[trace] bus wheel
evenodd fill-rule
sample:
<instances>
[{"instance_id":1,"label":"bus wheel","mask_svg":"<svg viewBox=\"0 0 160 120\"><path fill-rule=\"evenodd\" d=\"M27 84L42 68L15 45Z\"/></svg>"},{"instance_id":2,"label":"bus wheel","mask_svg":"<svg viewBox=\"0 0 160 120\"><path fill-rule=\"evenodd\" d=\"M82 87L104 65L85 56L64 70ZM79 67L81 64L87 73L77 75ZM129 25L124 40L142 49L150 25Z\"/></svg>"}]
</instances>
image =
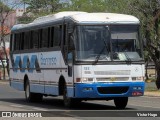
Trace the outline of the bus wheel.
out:
<instances>
[{"instance_id":1,"label":"bus wheel","mask_svg":"<svg viewBox=\"0 0 160 120\"><path fill-rule=\"evenodd\" d=\"M114 103L116 107L116 108L121 109L125 109L126 106L128 102L128 97L122 97L120 98L116 98L114 99Z\"/></svg>"},{"instance_id":2,"label":"bus wheel","mask_svg":"<svg viewBox=\"0 0 160 120\"><path fill-rule=\"evenodd\" d=\"M67 88L65 84L64 87L63 96L64 106L69 108L72 107L73 107L74 102L73 104L74 100L74 99L67 96Z\"/></svg>"},{"instance_id":3,"label":"bus wheel","mask_svg":"<svg viewBox=\"0 0 160 120\"><path fill-rule=\"evenodd\" d=\"M25 86L25 97L28 102L38 102L42 101L43 97L43 95L38 93L34 93L30 92L30 87L28 79Z\"/></svg>"}]
</instances>

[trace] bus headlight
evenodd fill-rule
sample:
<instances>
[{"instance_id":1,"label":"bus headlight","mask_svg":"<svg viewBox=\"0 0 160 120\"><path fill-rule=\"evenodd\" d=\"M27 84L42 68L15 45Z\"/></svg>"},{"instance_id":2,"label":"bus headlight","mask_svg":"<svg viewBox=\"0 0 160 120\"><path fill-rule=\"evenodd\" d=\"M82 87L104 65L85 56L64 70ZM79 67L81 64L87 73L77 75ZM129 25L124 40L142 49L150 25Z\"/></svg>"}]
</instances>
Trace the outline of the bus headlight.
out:
<instances>
[{"instance_id":1,"label":"bus headlight","mask_svg":"<svg viewBox=\"0 0 160 120\"><path fill-rule=\"evenodd\" d=\"M144 81L144 77L142 76L138 77L132 77L132 80L135 81Z\"/></svg>"}]
</instances>

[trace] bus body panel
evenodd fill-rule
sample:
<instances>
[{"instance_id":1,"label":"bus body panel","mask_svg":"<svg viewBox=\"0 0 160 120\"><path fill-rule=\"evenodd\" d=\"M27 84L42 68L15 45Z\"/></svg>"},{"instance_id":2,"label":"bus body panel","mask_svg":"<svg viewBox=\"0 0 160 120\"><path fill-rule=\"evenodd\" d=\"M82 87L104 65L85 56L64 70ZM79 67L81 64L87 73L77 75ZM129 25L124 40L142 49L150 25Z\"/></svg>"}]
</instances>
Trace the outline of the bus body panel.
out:
<instances>
[{"instance_id":1,"label":"bus body panel","mask_svg":"<svg viewBox=\"0 0 160 120\"><path fill-rule=\"evenodd\" d=\"M144 76L144 65L132 65L134 64L130 65L86 65L78 65L74 67L75 71L75 79L74 77L75 82L76 82L76 78L83 78L81 82L78 83L75 83L75 98L94 98L94 99L98 98L117 97L131 97L134 92L138 92L141 93L137 96L142 96L144 93L144 80L143 82ZM109 91L107 92L107 88L111 88L111 90L116 92L116 88L118 87L117 91L123 89L127 89L124 93L124 90L123 93L107 94ZM98 88L103 90L104 88L104 92L106 91L107 93L106 94L102 94L98 92ZM136 78L141 78L142 76L142 80L136 80ZM82 71L83 72L78 72L78 71ZM83 79L85 79L84 83L83 80ZM87 81L85 80L90 79Z\"/></svg>"},{"instance_id":2,"label":"bus body panel","mask_svg":"<svg viewBox=\"0 0 160 120\"><path fill-rule=\"evenodd\" d=\"M60 76L63 76L65 79L68 86L67 87L68 91L72 91L68 93L70 97L73 97L73 79L70 77L68 77L67 67L64 62L62 55L63 54L59 51L52 51L48 52L31 53L17 54L13 55L14 61L15 62L17 62L13 64L17 65L17 68L12 67L10 71L10 75L11 85L12 87L17 89L20 90L24 90L24 77L26 74L28 78L30 83L30 90L31 92L47 94L54 95L59 95L58 86ZM27 57L28 63L26 63L25 57ZM18 60L16 59L19 58Z\"/></svg>"}]
</instances>

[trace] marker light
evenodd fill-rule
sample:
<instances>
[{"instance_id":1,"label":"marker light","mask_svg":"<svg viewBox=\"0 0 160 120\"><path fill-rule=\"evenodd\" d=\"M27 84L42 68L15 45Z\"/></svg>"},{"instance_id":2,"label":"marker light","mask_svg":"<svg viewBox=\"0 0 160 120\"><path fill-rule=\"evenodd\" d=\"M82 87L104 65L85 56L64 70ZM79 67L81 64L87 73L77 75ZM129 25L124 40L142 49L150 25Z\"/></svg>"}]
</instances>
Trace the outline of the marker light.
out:
<instances>
[{"instance_id":1,"label":"marker light","mask_svg":"<svg viewBox=\"0 0 160 120\"><path fill-rule=\"evenodd\" d=\"M144 81L144 77L142 76L138 77L132 77L132 80L135 81Z\"/></svg>"},{"instance_id":2,"label":"marker light","mask_svg":"<svg viewBox=\"0 0 160 120\"><path fill-rule=\"evenodd\" d=\"M141 92L132 92L132 96L142 96L144 94Z\"/></svg>"},{"instance_id":3,"label":"marker light","mask_svg":"<svg viewBox=\"0 0 160 120\"><path fill-rule=\"evenodd\" d=\"M93 82L93 78L76 78L76 82Z\"/></svg>"},{"instance_id":4,"label":"marker light","mask_svg":"<svg viewBox=\"0 0 160 120\"><path fill-rule=\"evenodd\" d=\"M88 87L83 89L85 91L92 91L94 89L92 88Z\"/></svg>"}]
</instances>

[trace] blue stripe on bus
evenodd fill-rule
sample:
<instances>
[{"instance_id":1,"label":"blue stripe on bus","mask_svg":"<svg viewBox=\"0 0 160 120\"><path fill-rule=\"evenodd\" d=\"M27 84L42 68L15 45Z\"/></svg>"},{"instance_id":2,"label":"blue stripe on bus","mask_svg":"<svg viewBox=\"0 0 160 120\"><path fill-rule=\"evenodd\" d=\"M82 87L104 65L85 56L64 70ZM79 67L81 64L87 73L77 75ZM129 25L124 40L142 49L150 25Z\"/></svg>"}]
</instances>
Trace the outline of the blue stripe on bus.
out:
<instances>
[{"instance_id":1,"label":"blue stripe on bus","mask_svg":"<svg viewBox=\"0 0 160 120\"><path fill-rule=\"evenodd\" d=\"M27 67L28 63L28 56L27 55L23 57L23 60L21 72L25 72L25 70L28 66Z\"/></svg>"},{"instance_id":2,"label":"blue stripe on bus","mask_svg":"<svg viewBox=\"0 0 160 120\"><path fill-rule=\"evenodd\" d=\"M44 85L36 84L30 84L30 91L36 93L44 93Z\"/></svg>"},{"instance_id":3,"label":"blue stripe on bus","mask_svg":"<svg viewBox=\"0 0 160 120\"><path fill-rule=\"evenodd\" d=\"M58 86L48 85L46 86L45 87L45 94L55 95L59 95L59 91Z\"/></svg>"},{"instance_id":4,"label":"blue stripe on bus","mask_svg":"<svg viewBox=\"0 0 160 120\"><path fill-rule=\"evenodd\" d=\"M22 91L24 91L24 84L21 82L15 82L11 81L10 83L10 87L11 86L16 89Z\"/></svg>"},{"instance_id":5,"label":"blue stripe on bus","mask_svg":"<svg viewBox=\"0 0 160 120\"><path fill-rule=\"evenodd\" d=\"M17 70L20 69L20 72L25 72L26 70L27 68L29 72L32 73L33 73L33 71L34 69L39 70L40 70L40 67L38 61L37 55L33 55L31 56L31 60L29 60L29 56L27 55L26 54L23 58L23 61L21 61L21 56L16 56L13 68L14 73L15 72L19 71Z\"/></svg>"},{"instance_id":6,"label":"blue stripe on bus","mask_svg":"<svg viewBox=\"0 0 160 120\"><path fill-rule=\"evenodd\" d=\"M21 64L20 61L21 61L21 57L19 56L17 56L14 63L14 70L13 68L14 72L17 72L20 64Z\"/></svg>"}]
</instances>

